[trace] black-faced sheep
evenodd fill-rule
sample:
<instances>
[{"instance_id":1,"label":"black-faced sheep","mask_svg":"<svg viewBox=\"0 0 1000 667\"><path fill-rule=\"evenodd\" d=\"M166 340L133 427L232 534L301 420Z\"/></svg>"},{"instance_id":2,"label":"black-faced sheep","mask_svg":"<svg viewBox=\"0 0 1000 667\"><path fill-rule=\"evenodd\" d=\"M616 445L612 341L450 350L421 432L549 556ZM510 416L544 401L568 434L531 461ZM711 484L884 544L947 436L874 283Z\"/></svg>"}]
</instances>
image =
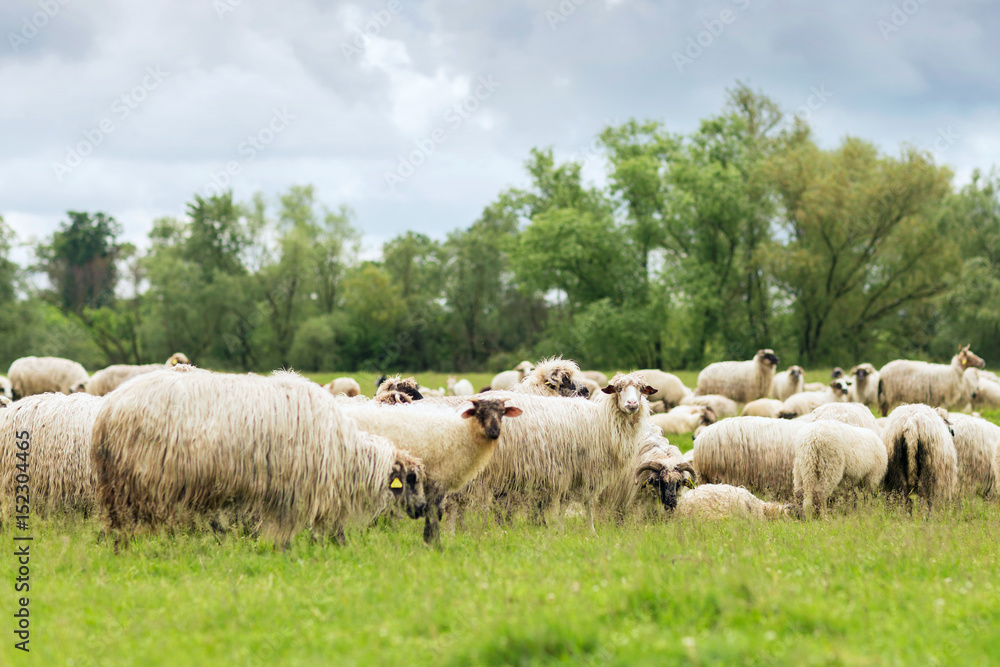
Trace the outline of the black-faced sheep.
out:
<instances>
[{"instance_id":1,"label":"black-faced sheep","mask_svg":"<svg viewBox=\"0 0 1000 667\"><path fill-rule=\"evenodd\" d=\"M899 406L891 412L883 430L883 440L888 454L888 466L883 485L887 491L901 494L905 497L907 508L912 512L911 493L916 492L927 504L929 514L936 499L950 500L957 485L957 453L954 445L951 426L943 409L918 404Z\"/></svg>"},{"instance_id":2,"label":"black-faced sheep","mask_svg":"<svg viewBox=\"0 0 1000 667\"><path fill-rule=\"evenodd\" d=\"M540 396L559 396L566 397L589 396L589 391L583 391L583 386L577 380L582 379L578 365L573 360L565 360L559 357L554 357L540 361L525 377L522 381L510 389L510 391Z\"/></svg>"},{"instance_id":3,"label":"black-faced sheep","mask_svg":"<svg viewBox=\"0 0 1000 667\"><path fill-rule=\"evenodd\" d=\"M700 395L713 394L720 394L740 403L744 403L769 396L772 389L775 371L780 359L769 349L763 349L758 351L753 359L748 361L729 361L712 363L699 373L696 393Z\"/></svg>"},{"instance_id":4,"label":"black-faced sheep","mask_svg":"<svg viewBox=\"0 0 1000 667\"><path fill-rule=\"evenodd\" d=\"M886 416L895 407L902 404L922 404L949 409L962 409L976 398L976 376L975 372L965 373L970 369L982 369L986 363L966 346L961 348L948 365L906 360L897 360L887 363L879 372L879 405L882 415Z\"/></svg>"}]
</instances>

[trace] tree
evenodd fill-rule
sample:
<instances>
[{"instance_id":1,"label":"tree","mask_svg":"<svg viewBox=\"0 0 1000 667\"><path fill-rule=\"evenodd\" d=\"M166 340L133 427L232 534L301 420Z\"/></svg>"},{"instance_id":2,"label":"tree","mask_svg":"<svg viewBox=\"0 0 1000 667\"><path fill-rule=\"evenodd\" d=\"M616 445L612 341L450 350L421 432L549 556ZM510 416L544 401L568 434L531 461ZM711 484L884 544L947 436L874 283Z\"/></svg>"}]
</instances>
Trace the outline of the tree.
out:
<instances>
[{"instance_id":1,"label":"tree","mask_svg":"<svg viewBox=\"0 0 1000 667\"><path fill-rule=\"evenodd\" d=\"M99 212L93 215L84 212L68 211L70 221L62 224L52 237L50 243L40 245L36 251L42 266L52 284L56 302L64 312L80 315L87 308L98 308L114 303L117 278L116 262L120 248L116 240L121 231L121 227L114 218Z\"/></svg>"}]
</instances>

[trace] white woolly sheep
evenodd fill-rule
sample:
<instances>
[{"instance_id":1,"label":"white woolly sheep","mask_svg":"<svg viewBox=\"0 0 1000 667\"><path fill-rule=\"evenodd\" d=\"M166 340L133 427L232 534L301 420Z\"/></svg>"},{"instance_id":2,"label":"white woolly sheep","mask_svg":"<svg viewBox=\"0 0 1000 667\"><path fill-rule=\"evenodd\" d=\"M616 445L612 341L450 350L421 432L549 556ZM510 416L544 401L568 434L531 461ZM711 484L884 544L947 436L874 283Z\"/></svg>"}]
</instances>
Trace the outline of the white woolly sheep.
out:
<instances>
[{"instance_id":1,"label":"white woolly sheep","mask_svg":"<svg viewBox=\"0 0 1000 667\"><path fill-rule=\"evenodd\" d=\"M881 437L881 428L869 408L859 403L837 403L829 403L819 406L810 413L797 417L795 421L806 423L822 420L833 420L853 426L870 430Z\"/></svg>"},{"instance_id":2,"label":"white woolly sheep","mask_svg":"<svg viewBox=\"0 0 1000 667\"><path fill-rule=\"evenodd\" d=\"M676 375L655 369L645 369L636 372L644 378L648 385L653 387L657 391L648 398L651 403L661 401L665 404L665 408L669 409L681 404L684 398L692 395L692 390L685 386Z\"/></svg>"},{"instance_id":3,"label":"white woolly sheep","mask_svg":"<svg viewBox=\"0 0 1000 667\"><path fill-rule=\"evenodd\" d=\"M832 420L819 420L804 426L795 437L795 457L793 471L793 480L795 497L807 519L812 516L814 505L818 505L820 516L825 518L828 499L839 486L858 487L873 492L882 483L887 467L887 456L886 449L879 435L871 429L858 427Z\"/></svg>"},{"instance_id":4,"label":"white woolly sheep","mask_svg":"<svg viewBox=\"0 0 1000 667\"><path fill-rule=\"evenodd\" d=\"M512 370L504 371L494 376L490 384L490 389L495 390L511 390L525 378L534 368L534 364L528 361L522 361Z\"/></svg>"},{"instance_id":5,"label":"white woolly sheep","mask_svg":"<svg viewBox=\"0 0 1000 667\"><path fill-rule=\"evenodd\" d=\"M693 461L701 482L712 484L724 483L747 487L756 492L765 493L769 492L782 499L792 499L793 492L794 437L805 425L800 422L759 417L739 417L720 421L707 428L695 439Z\"/></svg>"},{"instance_id":6,"label":"white woolly sheep","mask_svg":"<svg viewBox=\"0 0 1000 667\"><path fill-rule=\"evenodd\" d=\"M700 429L716 422L717 418L711 407L697 405L682 405L674 408L664 414L655 414L650 417L650 422L659 427L664 434L674 434L699 433Z\"/></svg>"},{"instance_id":7,"label":"white woolly sheep","mask_svg":"<svg viewBox=\"0 0 1000 667\"><path fill-rule=\"evenodd\" d=\"M341 407L364 430L383 436L421 460L425 471L425 490L427 507L424 538L428 544L439 540L439 524L442 504L448 494L459 490L483 470L493 455L505 424L503 419L521 416L521 408L503 405L506 399L481 397L465 401L464 407L457 410L443 403L427 400L407 405L380 407L374 404L342 403Z\"/></svg>"},{"instance_id":8,"label":"white woolly sheep","mask_svg":"<svg viewBox=\"0 0 1000 667\"><path fill-rule=\"evenodd\" d=\"M698 377L696 394L702 395L713 394L720 394L740 403L744 403L769 396L772 388L775 372L779 359L771 349L763 349L758 351L753 359L748 361L732 361L718 362L711 364L701 371Z\"/></svg>"},{"instance_id":9,"label":"white woolly sheep","mask_svg":"<svg viewBox=\"0 0 1000 667\"><path fill-rule=\"evenodd\" d=\"M899 406L890 413L883 432L883 439L888 455L888 467L883 485L886 491L903 494L907 507L912 513L911 493L916 492L927 503L929 515L932 511L934 501L938 499L950 500L957 485L957 455L947 414L943 409L917 404Z\"/></svg>"},{"instance_id":10,"label":"white woolly sheep","mask_svg":"<svg viewBox=\"0 0 1000 667\"><path fill-rule=\"evenodd\" d=\"M976 376L977 385L976 395L972 403L973 407L978 410L983 409L993 409L1000 408L1000 381L994 373L989 372L978 369L972 369Z\"/></svg>"},{"instance_id":11,"label":"white woolly sheep","mask_svg":"<svg viewBox=\"0 0 1000 667\"><path fill-rule=\"evenodd\" d=\"M814 392L808 391L795 394L783 402L779 417L786 419L790 419L810 413L822 404L837 402L847 402L849 392L849 382L842 378L833 381L824 391Z\"/></svg>"},{"instance_id":12,"label":"white woolly sheep","mask_svg":"<svg viewBox=\"0 0 1000 667\"><path fill-rule=\"evenodd\" d=\"M969 345L961 348L948 365L906 360L897 360L887 363L879 372L879 406L883 417L898 405L919 403L947 409L961 409L976 398L976 374L964 372L971 368L982 369L986 362L969 350Z\"/></svg>"},{"instance_id":13,"label":"white woolly sheep","mask_svg":"<svg viewBox=\"0 0 1000 667\"><path fill-rule=\"evenodd\" d=\"M98 371L85 382L77 385L72 389L73 393L85 392L95 396L104 396L129 380L140 375L175 367L179 365L190 365L188 358L181 353L175 353L163 364L128 365L124 364L113 365Z\"/></svg>"},{"instance_id":14,"label":"white woolly sheep","mask_svg":"<svg viewBox=\"0 0 1000 667\"><path fill-rule=\"evenodd\" d=\"M762 501L745 488L722 484L703 484L682 494L677 501L675 517L702 520L718 520L734 517L742 517L752 519L773 519L791 516L791 506Z\"/></svg>"},{"instance_id":15,"label":"white woolly sheep","mask_svg":"<svg viewBox=\"0 0 1000 667\"><path fill-rule=\"evenodd\" d=\"M714 394L708 394L706 395L694 395L686 397L681 401L681 405L710 407L719 420L739 415L740 411L740 406L733 400L725 396Z\"/></svg>"},{"instance_id":16,"label":"white woolly sheep","mask_svg":"<svg viewBox=\"0 0 1000 667\"><path fill-rule=\"evenodd\" d=\"M447 382L446 395L453 396L471 396L476 393L472 383L466 379L460 379L455 376L449 376Z\"/></svg>"},{"instance_id":17,"label":"white woolly sheep","mask_svg":"<svg viewBox=\"0 0 1000 667\"><path fill-rule=\"evenodd\" d=\"M46 393L19 400L0 412L0 516L10 517L16 504L17 487L29 478L31 512L40 514L81 511L86 515L96 509L95 476L90 460L90 440L94 420L102 404L100 399L85 394L68 396L56 393Z\"/></svg>"},{"instance_id":18,"label":"white woolly sheep","mask_svg":"<svg viewBox=\"0 0 1000 667\"><path fill-rule=\"evenodd\" d=\"M863 363L853 367L850 372L852 382L849 388L849 401L873 407L878 406L878 390L880 374L871 363Z\"/></svg>"},{"instance_id":19,"label":"white woolly sheep","mask_svg":"<svg viewBox=\"0 0 1000 667\"><path fill-rule=\"evenodd\" d=\"M323 387L333 395L343 395L349 397L353 397L361 395L361 391L359 383L351 377L343 376L334 379Z\"/></svg>"},{"instance_id":20,"label":"white woolly sheep","mask_svg":"<svg viewBox=\"0 0 1000 667\"><path fill-rule=\"evenodd\" d=\"M1000 447L1000 427L983 419L959 413L949 413L948 418L954 432L953 441L957 455L958 475L958 492L965 494L978 494L988 498L999 490L997 485L1000 480L1000 468L998 468L997 451Z\"/></svg>"},{"instance_id":21,"label":"white woolly sheep","mask_svg":"<svg viewBox=\"0 0 1000 667\"><path fill-rule=\"evenodd\" d=\"M805 377L805 370L800 366L794 365L783 371L776 373L770 394L770 397L782 401L786 400L792 395L804 391Z\"/></svg>"},{"instance_id":22,"label":"white woolly sheep","mask_svg":"<svg viewBox=\"0 0 1000 667\"><path fill-rule=\"evenodd\" d=\"M180 372L160 372L139 376L106 397L94 424L91 454L98 478L98 499L105 510L118 545L138 523L156 527L180 513L213 513L224 507L261 518L263 532L284 547L300 529L310 527L343 540L343 527L351 521L368 522L392 500L399 500L410 517L417 518L424 512L421 462L380 437L359 431L353 421L343 415L334 397L317 384L291 373L279 372L268 377L214 373L193 368Z\"/></svg>"},{"instance_id":23,"label":"white woolly sheep","mask_svg":"<svg viewBox=\"0 0 1000 667\"><path fill-rule=\"evenodd\" d=\"M11 384L9 380L5 376L0 376L0 395L9 399L13 399Z\"/></svg>"},{"instance_id":24,"label":"white woolly sheep","mask_svg":"<svg viewBox=\"0 0 1000 667\"><path fill-rule=\"evenodd\" d=\"M525 377L522 381L510 389L510 391L541 396L554 396L573 397L590 395L582 390L583 386L577 382L577 378L581 376L578 365L573 360L565 360L559 357L553 357L541 360Z\"/></svg>"},{"instance_id":25,"label":"white woolly sheep","mask_svg":"<svg viewBox=\"0 0 1000 667\"><path fill-rule=\"evenodd\" d=\"M48 392L71 393L72 389L81 383L86 383L89 377L84 367L75 361L54 357L38 357L28 356L14 361L8 372L12 390L12 398L17 399Z\"/></svg>"},{"instance_id":26,"label":"white woolly sheep","mask_svg":"<svg viewBox=\"0 0 1000 667\"><path fill-rule=\"evenodd\" d=\"M671 444L655 426L651 426L633 458L632 465L621 478L608 486L599 497L599 504L612 510L620 521L640 498L644 488L653 486L657 491L657 495L664 508L670 510L675 507L677 493L679 485L692 484L695 476L694 470L690 463L684 461L679 449ZM653 494L643 494L648 500L654 500Z\"/></svg>"},{"instance_id":27,"label":"white woolly sheep","mask_svg":"<svg viewBox=\"0 0 1000 667\"><path fill-rule=\"evenodd\" d=\"M778 418L783 406L783 400L768 398L762 398L750 402L746 404L740 414L740 416L752 416L772 418Z\"/></svg>"}]
</instances>

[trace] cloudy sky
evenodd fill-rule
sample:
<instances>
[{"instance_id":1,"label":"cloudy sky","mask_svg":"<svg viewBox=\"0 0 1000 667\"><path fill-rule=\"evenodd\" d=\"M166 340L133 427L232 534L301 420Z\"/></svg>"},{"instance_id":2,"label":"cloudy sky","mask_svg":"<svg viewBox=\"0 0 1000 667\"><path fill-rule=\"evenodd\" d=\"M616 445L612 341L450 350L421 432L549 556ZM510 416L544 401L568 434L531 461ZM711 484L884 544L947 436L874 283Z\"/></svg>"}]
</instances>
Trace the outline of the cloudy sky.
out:
<instances>
[{"instance_id":1,"label":"cloudy sky","mask_svg":"<svg viewBox=\"0 0 1000 667\"><path fill-rule=\"evenodd\" d=\"M773 0L722 0L699 3L633 0L533 0L487 3L450 0L379 0L368 2L213 0L65 0L5 0L0 6L0 120L0 213L23 240L51 233L69 209L110 212L123 224L128 239L141 245L154 217L181 214L195 192L210 193L228 184L241 199L259 190L272 198L292 184L314 184L324 205L352 205L371 253L381 242L409 228L438 237L470 223L502 188L525 183L522 165L531 147L553 145L558 156L588 158L586 174L600 183L604 167L591 142L603 126L635 117L660 119L672 131L687 132L723 105L726 87L741 79L773 96L789 111L807 114L820 142L829 148L848 134L869 138L891 153L906 141L935 152L965 182L974 168L989 170L1000 158L1000 8L990 0L808 3Z\"/></svg>"}]
</instances>

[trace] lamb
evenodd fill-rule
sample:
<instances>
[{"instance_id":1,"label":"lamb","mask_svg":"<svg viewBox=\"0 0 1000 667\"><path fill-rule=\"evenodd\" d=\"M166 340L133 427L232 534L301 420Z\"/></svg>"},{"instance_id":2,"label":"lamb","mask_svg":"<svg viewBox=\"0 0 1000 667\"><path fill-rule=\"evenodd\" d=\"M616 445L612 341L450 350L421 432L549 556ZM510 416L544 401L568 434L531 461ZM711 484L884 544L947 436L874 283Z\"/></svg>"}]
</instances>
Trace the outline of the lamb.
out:
<instances>
[{"instance_id":1,"label":"lamb","mask_svg":"<svg viewBox=\"0 0 1000 667\"><path fill-rule=\"evenodd\" d=\"M86 515L96 509L96 477L90 461L90 438L95 417L102 406L102 399L84 394L66 396L60 393L47 393L22 399L0 412L0 515L8 518L14 514L17 486L27 484L30 489L30 506L32 513L44 514L80 511Z\"/></svg>"},{"instance_id":2,"label":"lamb","mask_svg":"<svg viewBox=\"0 0 1000 667\"><path fill-rule=\"evenodd\" d=\"M655 392L639 375L619 373L603 388L599 397L593 401L507 393L511 404L524 410L524 416L505 427L498 449L479 477L470 484L469 495L490 501L503 496L510 502L536 502L544 518L546 514L558 514L563 499L581 500L584 505L590 530L594 531L594 506L602 491L622 477L647 435L649 408L645 397ZM504 395L500 391L485 396Z\"/></svg>"},{"instance_id":3,"label":"lamb","mask_svg":"<svg viewBox=\"0 0 1000 667\"><path fill-rule=\"evenodd\" d=\"M807 425L798 432L794 440L795 454L793 473L794 494L806 518L812 517L814 503L819 506L819 515L825 519L828 499L839 486L860 487L873 492L882 483L887 467L887 454L880 435L869 428L861 428L836 421L820 419Z\"/></svg>"},{"instance_id":4,"label":"lamb","mask_svg":"<svg viewBox=\"0 0 1000 667\"><path fill-rule=\"evenodd\" d=\"M976 374L964 372L969 368L982 369L986 363L971 351L968 345L961 348L948 365L906 360L894 360L881 368L878 388L879 407L884 417L898 405L909 403L919 403L947 409L960 409L976 399Z\"/></svg>"},{"instance_id":5,"label":"lamb","mask_svg":"<svg viewBox=\"0 0 1000 667\"><path fill-rule=\"evenodd\" d=\"M747 403L740 414L740 416L752 416L774 418L778 418L783 406L783 400L768 398L763 398Z\"/></svg>"},{"instance_id":6,"label":"lamb","mask_svg":"<svg viewBox=\"0 0 1000 667\"><path fill-rule=\"evenodd\" d=\"M353 397L361 395L360 384L351 377L343 376L334 379L324 386L332 395L343 395L349 397Z\"/></svg>"},{"instance_id":7,"label":"lamb","mask_svg":"<svg viewBox=\"0 0 1000 667\"><path fill-rule=\"evenodd\" d=\"M699 433L701 429L716 422L717 418L711 407L692 405L690 406L678 406L663 414L652 415L649 421L661 429L664 434L674 434Z\"/></svg>"},{"instance_id":8,"label":"lamb","mask_svg":"<svg viewBox=\"0 0 1000 667\"><path fill-rule=\"evenodd\" d=\"M656 393L649 397L650 402L664 401L665 407L669 409L681 404L684 398L692 395L692 391L687 387L683 383L676 375L655 369L645 369L636 372L644 378L648 385L656 388Z\"/></svg>"},{"instance_id":9,"label":"lamb","mask_svg":"<svg viewBox=\"0 0 1000 667\"><path fill-rule=\"evenodd\" d=\"M769 396L772 389L775 371L780 359L769 349L763 349L758 351L753 359L748 361L725 361L711 364L699 373L696 392L697 395L720 394L738 402L743 403Z\"/></svg>"},{"instance_id":10,"label":"lamb","mask_svg":"<svg viewBox=\"0 0 1000 667\"><path fill-rule=\"evenodd\" d=\"M853 380L850 386L849 401L863 404L874 407L878 404L878 390L880 374L871 363L865 363L854 366L849 373Z\"/></svg>"},{"instance_id":11,"label":"lamb","mask_svg":"<svg viewBox=\"0 0 1000 667\"><path fill-rule=\"evenodd\" d=\"M565 360L559 357L553 357L540 361L535 368L528 373L522 381L510 389L510 391L540 396L561 396L565 397L586 396L590 394L582 391L583 387L574 379L580 375L580 370L576 363L571 360Z\"/></svg>"},{"instance_id":12,"label":"lamb","mask_svg":"<svg viewBox=\"0 0 1000 667\"><path fill-rule=\"evenodd\" d=\"M442 505L447 495L459 490L483 470L493 455L500 437L504 420L520 416L523 411L517 407L504 405L506 399L482 397L465 402L467 408L457 410L445 404L425 401L408 405L381 407L374 404L340 404L346 413L364 430L385 437L421 460L425 471L425 489L427 510L425 517L424 540L429 544L438 542Z\"/></svg>"},{"instance_id":13,"label":"lamb","mask_svg":"<svg viewBox=\"0 0 1000 667\"><path fill-rule=\"evenodd\" d=\"M512 389L518 384L534 369L534 365L528 361L522 361L512 370L502 372L494 376L490 384L490 389L495 390L508 390Z\"/></svg>"},{"instance_id":14,"label":"lamb","mask_svg":"<svg viewBox=\"0 0 1000 667\"><path fill-rule=\"evenodd\" d=\"M17 399L48 392L55 392L69 394L73 388L82 382L86 383L89 377L84 367L75 361L54 357L38 357L28 356L14 361L8 372L8 377L11 384L12 398Z\"/></svg>"},{"instance_id":15,"label":"lamb","mask_svg":"<svg viewBox=\"0 0 1000 667\"><path fill-rule=\"evenodd\" d=\"M769 397L783 401L787 399L792 395L803 391L805 374L804 370L801 366L793 365L784 371L777 373L774 377L774 382Z\"/></svg>"},{"instance_id":16,"label":"lamb","mask_svg":"<svg viewBox=\"0 0 1000 667\"><path fill-rule=\"evenodd\" d=\"M449 376L447 380L447 386L446 395L453 396L471 396L476 393L473 386L469 380L465 379L459 379L455 376Z\"/></svg>"},{"instance_id":17,"label":"lamb","mask_svg":"<svg viewBox=\"0 0 1000 667\"><path fill-rule=\"evenodd\" d=\"M760 520L781 518L791 516L791 506L762 501L745 488L722 484L703 484L682 494L677 501L675 513L675 517L702 520L718 520L734 517L741 517Z\"/></svg>"},{"instance_id":18,"label":"lamb","mask_svg":"<svg viewBox=\"0 0 1000 667\"><path fill-rule=\"evenodd\" d=\"M191 365L188 359L183 353L175 353L163 364L128 365L122 364L110 366L98 371L85 382L79 383L72 388L72 393L84 392L96 396L104 396L129 380L140 375L175 367L179 365Z\"/></svg>"},{"instance_id":19,"label":"lamb","mask_svg":"<svg viewBox=\"0 0 1000 667\"><path fill-rule=\"evenodd\" d=\"M695 440L693 462L702 483L715 484L723 483L744 486L756 492L773 494L781 499L792 499L793 490L794 437L806 425L796 421L780 420L759 417L740 417L721 421L706 428Z\"/></svg>"},{"instance_id":20,"label":"lamb","mask_svg":"<svg viewBox=\"0 0 1000 667\"><path fill-rule=\"evenodd\" d=\"M957 485L957 455L947 414L943 409L918 404L899 406L890 413L883 432L883 439L888 455L888 466L883 485L888 492L900 493L905 497L908 510L912 513L911 493L916 492L927 503L929 516L937 499L950 499Z\"/></svg>"},{"instance_id":21,"label":"lamb","mask_svg":"<svg viewBox=\"0 0 1000 667\"><path fill-rule=\"evenodd\" d=\"M848 401L849 387L848 381L842 378L833 381L823 392L804 392L792 395L783 403L779 418L790 419L807 414L823 404L834 402L844 402Z\"/></svg>"},{"instance_id":22,"label":"lamb","mask_svg":"<svg viewBox=\"0 0 1000 667\"><path fill-rule=\"evenodd\" d=\"M740 412L740 408L738 404L725 396L713 394L707 395L694 395L686 397L681 401L681 405L690 406L699 406L710 407L719 419L723 419L737 416Z\"/></svg>"},{"instance_id":23,"label":"lamb","mask_svg":"<svg viewBox=\"0 0 1000 667\"><path fill-rule=\"evenodd\" d=\"M394 500L401 503L409 517L418 518L424 513L423 468L419 460L380 437L359 431L353 421L343 415L334 397L317 384L291 373L280 371L268 376L220 374L191 368L179 371L151 373L138 377L106 396L94 423L90 454L97 474L97 496L116 535L116 548L140 524L156 528L179 513L213 513L225 507L261 518L263 535L273 537L276 546L285 546L300 529L308 527L343 540L343 527L350 522L368 522Z\"/></svg>"},{"instance_id":24,"label":"lamb","mask_svg":"<svg viewBox=\"0 0 1000 667\"><path fill-rule=\"evenodd\" d=\"M977 494L988 498L997 492L1000 479L1000 462L997 458L997 453L1000 448L1000 427L983 419L959 413L948 413L948 419L954 432L953 441L957 455L958 475L958 491L963 494Z\"/></svg>"},{"instance_id":25,"label":"lamb","mask_svg":"<svg viewBox=\"0 0 1000 667\"><path fill-rule=\"evenodd\" d=\"M807 423L823 420L832 420L847 424L855 427L868 429L874 433L881 436L882 429L875 418L867 407L858 403L828 403L818 407L808 414L796 418L796 421Z\"/></svg>"}]
</instances>

